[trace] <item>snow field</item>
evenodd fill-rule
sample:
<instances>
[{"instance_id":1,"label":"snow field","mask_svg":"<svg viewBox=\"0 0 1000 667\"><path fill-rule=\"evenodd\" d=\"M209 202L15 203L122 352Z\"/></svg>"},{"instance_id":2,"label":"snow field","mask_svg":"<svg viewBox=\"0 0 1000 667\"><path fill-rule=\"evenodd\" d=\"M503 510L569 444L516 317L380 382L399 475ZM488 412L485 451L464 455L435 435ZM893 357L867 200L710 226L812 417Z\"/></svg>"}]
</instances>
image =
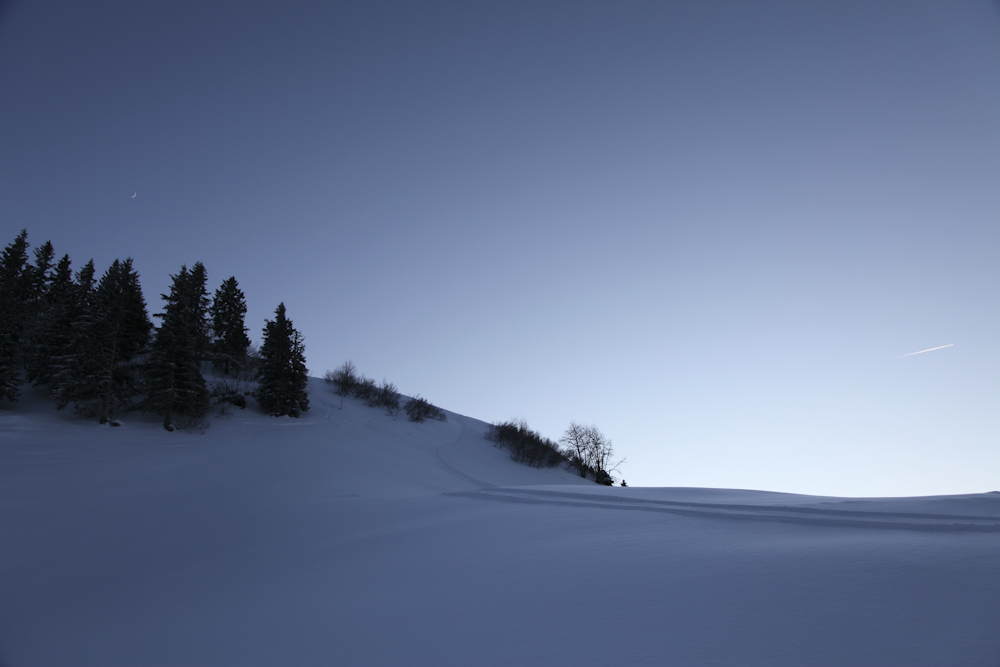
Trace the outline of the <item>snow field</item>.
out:
<instances>
[{"instance_id":1,"label":"snow field","mask_svg":"<svg viewBox=\"0 0 1000 667\"><path fill-rule=\"evenodd\" d=\"M119 429L81 421L33 397L0 412L0 665L598 665L933 665L998 667L1000 652L1000 494L932 498L838 499L739 490L602 488L562 470L538 470L517 464L482 438L485 423L448 412L449 421L414 424L334 395L322 381L311 382L311 410L303 419L274 419L237 409L202 433L166 433L151 419L128 415Z\"/></svg>"}]
</instances>

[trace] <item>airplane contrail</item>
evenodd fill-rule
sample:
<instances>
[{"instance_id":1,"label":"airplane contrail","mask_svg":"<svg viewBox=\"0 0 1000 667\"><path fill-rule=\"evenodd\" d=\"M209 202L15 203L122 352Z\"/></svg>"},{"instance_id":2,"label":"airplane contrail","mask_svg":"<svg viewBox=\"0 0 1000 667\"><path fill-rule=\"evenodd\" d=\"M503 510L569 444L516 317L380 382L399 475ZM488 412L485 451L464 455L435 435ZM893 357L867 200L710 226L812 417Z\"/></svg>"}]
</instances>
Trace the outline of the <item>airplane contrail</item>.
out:
<instances>
[{"instance_id":1,"label":"airplane contrail","mask_svg":"<svg viewBox=\"0 0 1000 667\"><path fill-rule=\"evenodd\" d=\"M901 358L915 355L936 350L942 349L953 346L954 344L945 345L916 352L901 355L896 358Z\"/></svg>"}]
</instances>

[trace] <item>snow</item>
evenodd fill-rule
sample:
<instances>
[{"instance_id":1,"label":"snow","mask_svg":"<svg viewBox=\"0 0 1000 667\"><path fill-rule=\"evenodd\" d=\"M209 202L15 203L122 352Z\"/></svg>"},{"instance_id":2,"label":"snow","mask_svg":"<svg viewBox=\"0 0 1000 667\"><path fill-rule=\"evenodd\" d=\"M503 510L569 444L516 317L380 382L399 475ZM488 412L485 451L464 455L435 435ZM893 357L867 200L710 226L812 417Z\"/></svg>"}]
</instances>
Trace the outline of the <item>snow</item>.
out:
<instances>
[{"instance_id":1,"label":"snow","mask_svg":"<svg viewBox=\"0 0 1000 667\"><path fill-rule=\"evenodd\" d=\"M0 411L0 665L597 665L933 665L998 667L1000 651L1000 493L922 498L849 499L723 489L601 487L561 470L537 470L513 462L482 437L485 423L449 412L447 421L415 424L333 394L323 381L311 380L311 410L302 419L269 418L245 409L214 420L204 433L165 432L154 419L128 414L116 429L57 412L29 389L23 401Z\"/></svg>"}]
</instances>

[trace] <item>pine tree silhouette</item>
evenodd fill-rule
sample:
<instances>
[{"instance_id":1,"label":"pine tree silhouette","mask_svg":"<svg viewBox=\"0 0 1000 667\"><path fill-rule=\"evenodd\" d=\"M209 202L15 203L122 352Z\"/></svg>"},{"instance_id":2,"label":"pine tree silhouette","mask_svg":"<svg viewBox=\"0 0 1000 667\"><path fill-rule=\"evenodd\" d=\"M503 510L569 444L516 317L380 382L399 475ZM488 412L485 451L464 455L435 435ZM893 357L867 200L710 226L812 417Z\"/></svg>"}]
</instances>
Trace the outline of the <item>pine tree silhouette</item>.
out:
<instances>
[{"instance_id":1,"label":"pine tree silhouette","mask_svg":"<svg viewBox=\"0 0 1000 667\"><path fill-rule=\"evenodd\" d=\"M256 396L261 408L267 413L274 416L288 415L296 418L309 408L307 389L307 371L305 363L303 338L287 318L285 305L282 303L276 308L274 321L266 320L263 343L260 350L261 360L260 374Z\"/></svg>"},{"instance_id":2,"label":"pine tree silhouette","mask_svg":"<svg viewBox=\"0 0 1000 667\"><path fill-rule=\"evenodd\" d=\"M60 374L56 391L57 407L62 408L70 402L75 403L79 412L89 412L88 404L97 403L96 411L102 424L109 421L111 411L116 404L123 404L138 391L132 370L127 364L146 347L152 325L148 316L137 273L133 270L131 257L123 261L115 260L88 296L85 310L73 326L78 328L64 369Z\"/></svg>"},{"instance_id":3,"label":"pine tree silhouette","mask_svg":"<svg viewBox=\"0 0 1000 667\"><path fill-rule=\"evenodd\" d=\"M46 281L45 293L40 303L28 336L29 344L24 351L27 379L35 385L51 385L56 375L58 357L63 353L72 337L74 302L77 296L73 278L69 256L64 254Z\"/></svg>"},{"instance_id":4,"label":"pine tree silhouette","mask_svg":"<svg viewBox=\"0 0 1000 667\"><path fill-rule=\"evenodd\" d=\"M203 415L209 407L208 390L200 369L208 348L206 312L208 304L205 269L199 261L190 271L185 266L174 276L169 295L161 295L165 302L164 312L155 316L162 318L162 324L156 332L146 367L147 391L146 407L164 415L163 427L173 431L173 417L178 414L195 417Z\"/></svg>"},{"instance_id":5,"label":"pine tree silhouette","mask_svg":"<svg viewBox=\"0 0 1000 667\"><path fill-rule=\"evenodd\" d=\"M15 240L5 248L0 259L0 397L14 402L20 395L20 350L26 316L26 304L30 294L31 268L28 264L28 244L26 230L22 230Z\"/></svg>"},{"instance_id":6,"label":"pine tree silhouette","mask_svg":"<svg viewBox=\"0 0 1000 667\"><path fill-rule=\"evenodd\" d=\"M216 367L222 367L225 374L229 374L231 369L237 369L241 366L250 343L245 324L245 317L247 310L244 294L239 288L235 277L229 277L216 292L210 310L214 340L212 345L213 361Z\"/></svg>"}]
</instances>

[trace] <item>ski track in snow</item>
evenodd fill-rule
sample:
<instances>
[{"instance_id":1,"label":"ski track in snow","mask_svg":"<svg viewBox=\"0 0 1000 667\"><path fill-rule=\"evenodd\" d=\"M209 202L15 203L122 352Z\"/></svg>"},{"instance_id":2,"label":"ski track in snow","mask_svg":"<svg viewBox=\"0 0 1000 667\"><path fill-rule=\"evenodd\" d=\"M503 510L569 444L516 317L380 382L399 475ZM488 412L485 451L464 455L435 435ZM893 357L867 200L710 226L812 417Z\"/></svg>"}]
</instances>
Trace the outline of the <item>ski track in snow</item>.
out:
<instances>
[{"instance_id":1,"label":"ski track in snow","mask_svg":"<svg viewBox=\"0 0 1000 667\"><path fill-rule=\"evenodd\" d=\"M494 488L497 486L490 483L476 478L466 473L459 470L446 461L442 455L442 451L446 446L459 444L466 435L467 429L462 416L454 415L453 420L457 422L460 427L459 434L454 438L448 442L442 444L435 449L435 455L437 460L444 469L461 479L469 481L481 487Z\"/></svg>"},{"instance_id":2,"label":"ski track in snow","mask_svg":"<svg viewBox=\"0 0 1000 667\"><path fill-rule=\"evenodd\" d=\"M780 522L814 526L854 528L868 528L960 533L969 532L1000 533L1000 518L984 516L844 510L804 507L722 504L643 499L591 494L512 488L495 488L476 491L454 492L445 495L469 497L504 502L552 505L632 511L655 512L710 519Z\"/></svg>"}]
</instances>

